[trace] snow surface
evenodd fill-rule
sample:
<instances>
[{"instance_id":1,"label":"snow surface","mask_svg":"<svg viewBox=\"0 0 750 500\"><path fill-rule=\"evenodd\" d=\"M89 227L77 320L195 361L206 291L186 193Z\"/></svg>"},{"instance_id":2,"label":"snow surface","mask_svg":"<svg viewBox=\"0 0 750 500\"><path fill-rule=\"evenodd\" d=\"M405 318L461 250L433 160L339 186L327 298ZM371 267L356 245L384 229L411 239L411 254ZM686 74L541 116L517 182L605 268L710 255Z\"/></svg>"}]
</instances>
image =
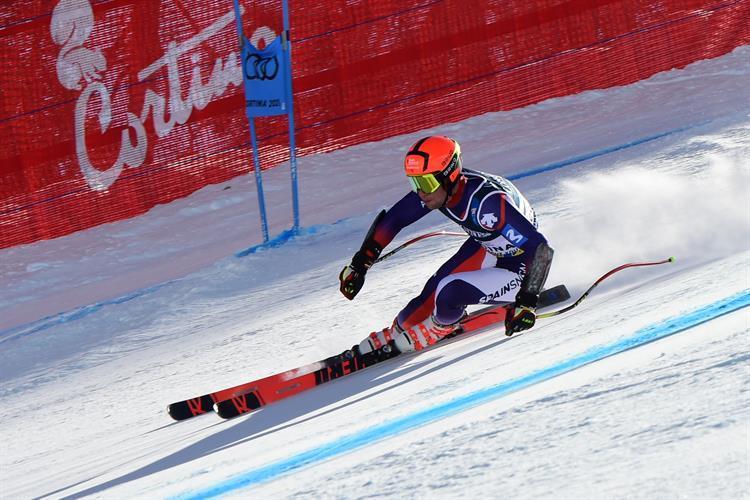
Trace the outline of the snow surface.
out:
<instances>
[{"instance_id":1,"label":"snow surface","mask_svg":"<svg viewBox=\"0 0 750 500\"><path fill-rule=\"evenodd\" d=\"M592 352L638 339L667 321L717 308L717 301L750 294L750 47L742 47L727 56L658 75L627 87L594 91L299 160L303 233L277 248L258 248L241 259L234 254L261 242L253 175L210 187L139 217L53 240L0 251L0 414L3 449L0 458L0 496L8 498L59 497L149 498L206 496L219 493L242 498L486 497L503 498L750 498L750 385L748 337L750 309L743 307L649 343L522 386L518 380L561 367ZM337 274L358 246L375 213L399 199L408 188L399 168L403 152L413 140L430 133L451 134L461 142L466 166L512 177L534 205L556 253L549 284L566 283L575 298L604 272L625 262L677 257L675 265L626 270L605 282L572 313L541 321L532 331L508 339L495 328L422 354L374 367L230 422L209 415L174 424L164 412L166 404L327 357L357 342L373 329L385 326L437 267L460 245L461 239L440 237L425 239L372 269L363 292L352 303L339 296ZM272 234L278 234L291 223L288 166L264 173ZM429 229L454 229L447 220L433 213L398 236L394 245ZM382 428L382 439L366 432ZM471 404L480 393L492 396Z\"/></svg>"}]
</instances>

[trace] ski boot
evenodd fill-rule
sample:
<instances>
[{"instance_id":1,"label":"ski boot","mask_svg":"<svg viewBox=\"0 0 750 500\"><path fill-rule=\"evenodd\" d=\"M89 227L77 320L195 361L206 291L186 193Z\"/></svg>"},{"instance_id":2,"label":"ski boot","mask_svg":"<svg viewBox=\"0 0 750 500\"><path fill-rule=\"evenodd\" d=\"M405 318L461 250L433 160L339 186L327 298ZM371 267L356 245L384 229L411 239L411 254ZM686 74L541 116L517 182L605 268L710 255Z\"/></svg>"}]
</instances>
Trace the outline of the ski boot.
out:
<instances>
[{"instance_id":1,"label":"ski boot","mask_svg":"<svg viewBox=\"0 0 750 500\"><path fill-rule=\"evenodd\" d=\"M391 342L403 332L395 319L392 325L376 332L373 332L356 346L359 354L363 355L380 350L389 350L393 344Z\"/></svg>"},{"instance_id":2,"label":"ski boot","mask_svg":"<svg viewBox=\"0 0 750 500\"><path fill-rule=\"evenodd\" d=\"M394 341L394 345L398 351L402 353L421 350L428 346L432 345L455 332L459 326L458 322L450 325L444 325L440 323L432 315L428 319L405 330L399 328L399 335L392 334Z\"/></svg>"}]
</instances>

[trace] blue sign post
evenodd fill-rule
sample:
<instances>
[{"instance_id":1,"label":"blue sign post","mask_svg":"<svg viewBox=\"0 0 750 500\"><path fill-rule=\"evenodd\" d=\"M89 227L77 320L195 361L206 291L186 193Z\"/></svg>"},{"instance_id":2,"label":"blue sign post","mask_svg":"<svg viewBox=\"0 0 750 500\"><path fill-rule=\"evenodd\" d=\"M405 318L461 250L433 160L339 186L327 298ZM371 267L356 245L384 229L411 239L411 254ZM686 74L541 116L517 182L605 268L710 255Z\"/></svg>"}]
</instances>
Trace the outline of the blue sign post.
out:
<instances>
[{"instance_id":1,"label":"blue sign post","mask_svg":"<svg viewBox=\"0 0 750 500\"><path fill-rule=\"evenodd\" d=\"M292 230L295 234L299 229L299 211L297 170L291 68L291 44L289 38L289 21L287 0L283 0L283 33L261 50L257 49L243 34L240 5L238 0L233 0L237 30L240 41L243 77L246 100L246 113L249 123L252 150L264 242L269 242L269 234L262 182L261 168L254 122L255 117L287 114L289 123L290 166L292 183L293 213L293 225Z\"/></svg>"}]
</instances>

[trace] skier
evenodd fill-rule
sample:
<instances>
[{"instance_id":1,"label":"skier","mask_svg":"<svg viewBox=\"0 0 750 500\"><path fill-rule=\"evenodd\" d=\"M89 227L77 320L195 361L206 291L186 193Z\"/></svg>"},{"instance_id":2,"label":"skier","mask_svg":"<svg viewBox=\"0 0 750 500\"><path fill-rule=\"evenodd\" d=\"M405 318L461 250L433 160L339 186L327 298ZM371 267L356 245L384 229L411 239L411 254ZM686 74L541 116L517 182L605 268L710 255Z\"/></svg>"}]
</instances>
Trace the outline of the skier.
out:
<instances>
[{"instance_id":1,"label":"skier","mask_svg":"<svg viewBox=\"0 0 750 500\"><path fill-rule=\"evenodd\" d=\"M368 270L399 231L436 209L460 226L469 236L456 253L444 263L427 282L422 291L401 310L390 327L372 333L358 345L362 354L378 349L392 340L400 352L419 350L438 341L454 331L465 314L465 306L475 304L511 304L505 319L506 336L528 329L535 325L538 296L546 280L552 262L553 250L539 231L535 213L527 200L510 181L498 176L463 168L460 145L450 137L435 135L417 141L405 155L404 168L412 190L387 211L381 211L372 224L360 249L340 274L340 292L351 301L362 288Z\"/></svg>"}]
</instances>

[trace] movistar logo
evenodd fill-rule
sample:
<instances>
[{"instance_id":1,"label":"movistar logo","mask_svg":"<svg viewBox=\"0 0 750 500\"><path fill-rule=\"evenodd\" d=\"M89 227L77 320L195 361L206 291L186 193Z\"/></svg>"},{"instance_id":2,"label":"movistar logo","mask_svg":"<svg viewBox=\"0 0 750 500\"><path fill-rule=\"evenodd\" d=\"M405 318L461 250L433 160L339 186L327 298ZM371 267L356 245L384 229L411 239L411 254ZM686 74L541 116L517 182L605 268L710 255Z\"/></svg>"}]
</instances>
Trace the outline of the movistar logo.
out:
<instances>
[{"instance_id":1,"label":"movistar logo","mask_svg":"<svg viewBox=\"0 0 750 500\"><path fill-rule=\"evenodd\" d=\"M527 241L528 238L526 237L519 231L509 224L506 224L501 233L507 240L511 242L516 246L520 246Z\"/></svg>"}]
</instances>

